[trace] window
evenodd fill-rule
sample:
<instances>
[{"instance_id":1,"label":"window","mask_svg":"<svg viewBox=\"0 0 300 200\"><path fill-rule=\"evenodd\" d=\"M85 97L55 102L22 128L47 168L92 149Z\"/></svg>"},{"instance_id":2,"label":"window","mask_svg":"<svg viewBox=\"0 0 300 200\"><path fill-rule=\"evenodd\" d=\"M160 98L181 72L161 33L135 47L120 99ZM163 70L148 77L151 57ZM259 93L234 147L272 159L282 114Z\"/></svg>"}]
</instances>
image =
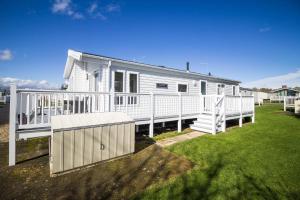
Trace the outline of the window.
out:
<instances>
[{"instance_id":1,"label":"window","mask_svg":"<svg viewBox=\"0 0 300 200\"><path fill-rule=\"evenodd\" d=\"M130 73L129 76L129 92L132 93L137 93L137 74Z\"/></svg>"},{"instance_id":2,"label":"window","mask_svg":"<svg viewBox=\"0 0 300 200\"><path fill-rule=\"evenodd\" d=\"M233 88L233 93L232 93L234 97L236 94L236 86L231 87Z\"/></svg>"},{"instance_id":3,"label":"window","mask_svg":"<svg viewBox=\"0 0 300 200\"><path fill-rule=\"evenodd\" d=\"M122 72L115 72L114 75L114 91L117 92L124 92L124 73ZM123 96L116 96L115 99L115 104L118 105L122 105L123 103Z\"/></svg>"},{"instance_id":4,"label":"window","mask_svg":"<svg viewBox=\"0 0 300 200\"><path fill-rule=\"evenodd\" d=\"M115 72L114 83L114 91L117 92L123 92L124 84L124 79L123 72Z\"/></svg>"},{"instance_id":5,"label":"window","mask_svg":"<svg viewBox=\"0 0 300 200\"><path fill-rule=\"evenodd\" d=\"M206 86L207 82L205 81L201 81L201 86L200 84L201 88L201 93L202 95L206 95Z\"/></svg>"},{"instance_id":6,"label":"window","mask_svg":"<svg viewBox=\"0 0 300 200\"><path fill-rule=\"evenodd\" d=\"M188 85L186 84L178 84L178 92L187 92Z\"/></svg>"},{"instance_id":7,"label":"window","mask_svg":"<svg viewBox=\"0 0 300 200\"><path fill-rule=\"evenodd\" d=\"M162 83L156 83L156 88L161 89L168 89L168 84Z\"/></svg>"},{"instance_id":8,"label":"window","mask_svg":"<svg viewBox=\"0 0 300 200\"><path fill-rule=\"evenodd\" d=\"M100 80L99 72L95 72L94 74L95 86L94 87L96 92L99 92L99 88Z\"/></svg>"},{"instance_id":9,"label":"window","mask_svg":"<svg viewBox=\"0 0 300 200\"><path fill-rule=\"evenodd\" d=\"M136 73L129 73L129 77L127 78L129 78L128 83L129 81L129 92L132 93L137 93L138 91L138 74ZM137 104L137 96L128 96L127 103L127 104L131 105L133 104Z\"/></svg>"}]
</instances>

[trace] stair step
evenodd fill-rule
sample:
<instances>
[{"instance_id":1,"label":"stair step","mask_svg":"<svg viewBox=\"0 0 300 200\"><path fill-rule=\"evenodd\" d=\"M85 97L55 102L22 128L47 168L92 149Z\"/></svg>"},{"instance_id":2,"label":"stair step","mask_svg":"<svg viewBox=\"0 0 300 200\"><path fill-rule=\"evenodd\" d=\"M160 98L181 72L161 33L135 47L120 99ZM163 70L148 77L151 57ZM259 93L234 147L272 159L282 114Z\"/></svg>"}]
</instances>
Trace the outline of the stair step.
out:
<instances>
[{"instance_id":1,"label":"stair step","mask_svg":"<svg viewBox=\"0 0 300 200\"><path fill-rule=\"evenodd\" d=\"M212 117L210 118L204 118L200 116L198 116L197 119L197 121L212 121Z\"/></svg>"},{"instance_id":2,"label":"stair step","mask_svg":"<svg viewBox=\"0 0 300 200\"><path fill-rule=\"evenodd\" d=\"M202 128L197 126L191 125L190 127L191 129L199 131L208 133L212 133L212 130L210 129Z\"/></svg>"},{"instance_id":3,"label":"stair step","mask_svg":"<svg viewBox=\"0 0 300 200\"><path fill-rule=\"evenodd\" d=\"M212 130L212 125L210 124L211 125L207 124L197 123L195 124L194 122L193 126L203 128Z\"/></svg>"},{"instance_id":4,"label":"stair step","mask_svg":"<svg viewBox=\"0 0 300 200\"><path fill-rule=\"evenodd\" d=\"M212 121L212 117L208 117L210 118L206 117L198 116L197 119L199 121Z\"/></svg>"},{"instance_id":5,"label":"stair step","mask_svg":"<svg viewBox=\"0 0 300 200\"><path fill-rule=\"evenodd\" d=\"M192 122L196 125L197 125L201 126L202 124L212 126L212 121L204 121L200 120L202 121L197 120L197 121Z\"/></svg>"}]
</instances>

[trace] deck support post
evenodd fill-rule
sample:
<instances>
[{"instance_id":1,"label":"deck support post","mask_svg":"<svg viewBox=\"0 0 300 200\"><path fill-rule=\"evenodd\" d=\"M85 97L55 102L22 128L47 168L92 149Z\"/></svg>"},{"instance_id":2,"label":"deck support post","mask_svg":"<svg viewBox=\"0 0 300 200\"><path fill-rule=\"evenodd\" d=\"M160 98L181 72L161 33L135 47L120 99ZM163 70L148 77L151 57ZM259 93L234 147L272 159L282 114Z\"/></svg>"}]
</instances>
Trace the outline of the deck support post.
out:
<instances>
[{"instance_id":1,"label":"deck support post","mask_svg":"<svg viewBox=\"0 0 300 200\"><path fill-rule=\"evenodd\" d=\"M16 111L17 101L16 86L15 84L11 84L10 89L10 102L9 127L9 166L14 166L16 162ZM21 115L20 118L22 117Z\"/></svg>"},{"instance_id":2,"label":"deck support post","mask_svg":"<svg viewBox=\"0 0 300 200\"><path fill-rule=\"evenodd\" d=\"M252 111L253 111L252 119L251 117L252 120L252 123L255 123L255 105L254 94L252 99L253 99L252 105L253 107Z\"/></svg>"},{"instance_id":3,"label":"deck support post","mask_svg":"<svg viewBox=\"0 0 300 200\"><path fill-rule=\"evenodd\" d=\"M242 113L242 96L240 93L240 112L239 123L239 127L242 127L242 118L243 120Z\"/></svg>"},{"instance_id":4,"label":"deck support post","mask_svg":"<svg viewBox=\"0 0 300 200\"><path fill-rule=\"evenodd\" d=\"M155 105L155 97L153 93L151 93L150 96L150 102L151 106L150 104L151 114L150 118L149 131L149 137L151 137L151 139L154 135L154 121Z\"/></svg>"},{"instance_id":5,"label":"deck support post","mask_svg":"<svg viewBox=\"0 0 300 200\"><path fill-rule=\"evenodd\" d=\"M181 93L177 94L180 96L178 96L179 100L179 106L178 104L179 112L178 116L179 114L178 123L177 129L178 128L177 132L181 132L182 130L182 97Z\"/></svg>"},{"instance_id":6,"label":"deck support post","mask_svg":"<svg viewBox=\"0 0 300 200\"><path fill-rule=\"evenodd\" d=\"M222 122L222 132L226 132L226 103L225 105L226 99L225 100L226 96L224 93L223 98L222 111L223 115Z\"/></svg>"},{"instance_id":7,"label":"deck support post","mask_svg":"<svg viewBox=\"0 0 300 200\"><path fill-rule=\"evenodd\" d=\"M216 95L213 99L213 103L212 106L213 104L212 109L212 134L215 135L216 133L216 98L217 100Z\"/></svg>"}]
</instances>

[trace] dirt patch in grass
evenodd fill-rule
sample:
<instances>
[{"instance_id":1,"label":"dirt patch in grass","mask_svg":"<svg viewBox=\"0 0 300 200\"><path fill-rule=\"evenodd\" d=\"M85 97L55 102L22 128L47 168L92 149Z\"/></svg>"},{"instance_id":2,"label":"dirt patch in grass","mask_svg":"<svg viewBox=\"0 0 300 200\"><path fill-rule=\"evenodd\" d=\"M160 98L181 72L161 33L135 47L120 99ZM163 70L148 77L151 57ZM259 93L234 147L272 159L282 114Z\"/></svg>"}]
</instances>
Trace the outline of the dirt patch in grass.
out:
<instances>
[{"instance_id":1,"label":"dirt patch in grass","mask_svg":"<svg viewBox=\"0 0 300 200\"><path fill-rule=\"evenodd\" d=\"M139 193L152 184L164 181L172 177L180 175L193 167L192 162L163 149L156 145L152 145L151 141L144 141L140 138L137 143L138 152L132 155L112 162L102 163L90 168L51 178L49 176L49 156L46 154L48 150L48 139L33 139L26 142L18 142L19 155L17 159L19 162L15 167L7 167L8 143L0 143L0 199L127 199Z\"/></svg>"},{"instance_id":2,"label":"dirt patch in grass","mask_svg":"<svg viewBox=\"0 0 300 200\"><path fill-rule=\"evenodd\" d=\"M157 141L168 138L173 137L184 134L194 131L192 130L193 129L187 128L185 129L181 132L174 131L170 131L159 134L153 137L154 140Z\"/></svg>"}]
</instances>

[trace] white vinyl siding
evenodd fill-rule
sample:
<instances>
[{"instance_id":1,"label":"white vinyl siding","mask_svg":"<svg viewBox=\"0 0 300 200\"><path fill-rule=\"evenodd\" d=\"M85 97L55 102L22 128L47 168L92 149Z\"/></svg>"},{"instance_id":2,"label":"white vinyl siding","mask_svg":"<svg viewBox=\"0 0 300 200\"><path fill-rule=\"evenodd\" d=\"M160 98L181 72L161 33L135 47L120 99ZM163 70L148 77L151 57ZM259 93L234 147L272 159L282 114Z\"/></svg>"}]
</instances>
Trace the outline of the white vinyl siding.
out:
<instances>
[{"instance_id":1,"label":"white vinyl siding","mask_svg":"<svg viewBox=\"0 0 300 200\"><path fill-rule=\"evenodd\" d=\"M89 91L89 80L86 80L86 73L90 74L97 70L99 71L99 79L100 83L99 88L100 92L108 92L114 87L113 78L113 71L124 71L124 92L129 92L129 73L137 73L137 79L138 84L137 87L138 93L149 93L151 92L156 93L171 94L178 93L178 84L187 84L188 86L186 94L193 95L201 95L201 84L200 80L184 78L177 75L174 75L162 73L148 71L141 69L135 69L119 66L112 65L110 69L111 73L109 73L109 68L105 65L100 63L98 64L95 62L89 62L84 65L84 63L80 62L75 62L69 81L72 86L69 90L78 91ZM217 84L221 83L213 82L202 79L202 81L206 81L206 95L212 95L217 94ZM232 85L225 84L225 94L232 95ZM167 84L169 88L161 88L157 87L157 83ZM236 94L238 94L238 85L236 88ZM85 65L87 66L87 73L85 70ZM74 73L75 78L71 81ZM110 77L110 84L107 79Z\"/></svg>"}]
</instances>

